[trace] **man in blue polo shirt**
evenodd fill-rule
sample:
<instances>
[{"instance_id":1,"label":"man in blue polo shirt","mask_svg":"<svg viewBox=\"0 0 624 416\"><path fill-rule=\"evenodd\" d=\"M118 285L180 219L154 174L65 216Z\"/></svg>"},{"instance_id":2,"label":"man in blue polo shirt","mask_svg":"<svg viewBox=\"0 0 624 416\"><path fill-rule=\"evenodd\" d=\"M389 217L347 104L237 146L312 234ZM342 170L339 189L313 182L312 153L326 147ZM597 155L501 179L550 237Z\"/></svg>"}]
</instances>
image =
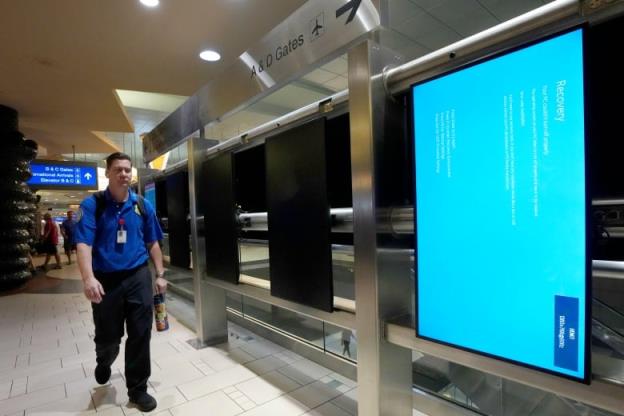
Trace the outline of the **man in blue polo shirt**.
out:
<instances>
[{"instance_id":1,"label":"man in blue polo shirt","mask_svg":"<svg viewBox=\"0 0 624 416\"><path fill-rule=\"evenodd\" d=\"M163 277L164 271L161 252L158 242L163 236L152 205L130 190L132 164L129 156L122 153L113 153L106 160L106 177L110 180L106 192L86 198L81 204L75 228L78 262L83 282L85 296L92 302L97 362L95 373L96 382L106 384L111 376L111 366L118 354L125 323L128 335L125 354L125 374L129 400L144 412L152 411L157 405L156 400L147 393L147 382L151 373L150 362L150 345L153 311L153 293L152 276L147 264L150 257L153 261L157 275L154 285L158 294L166 292L167 282Z\"/></svg>"}]
</instances>

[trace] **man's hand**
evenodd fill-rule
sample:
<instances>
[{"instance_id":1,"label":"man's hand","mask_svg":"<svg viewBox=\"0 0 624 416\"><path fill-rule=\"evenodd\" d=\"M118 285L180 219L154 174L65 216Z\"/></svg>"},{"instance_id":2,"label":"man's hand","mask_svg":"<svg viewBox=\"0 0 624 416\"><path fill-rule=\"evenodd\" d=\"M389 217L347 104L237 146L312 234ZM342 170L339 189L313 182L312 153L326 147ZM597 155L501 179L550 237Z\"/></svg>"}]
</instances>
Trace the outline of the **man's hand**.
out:
<instances>
[{"instance_id":1,"label":"man's hand","mask_svg":"<svg viewBox=\"0 0 624 416\"><path fill-rule=\"evenodd\" d=\"M104 290L101 284L95 277L92 277L82 281L84 286L83 289L85 295L88 300L94 303L99 304L102 300L102 298L105 294Z\"/></svg>"},{"instance_id":2,"label":"man's hand","mask_svg":"<svg viewBox=\"0 0 624 416\"><path fill-rule=\"evenodd\" d=\"M161 277L157 277L155 281L155 286L157 295L158 294L163 294L166 292L168 281Z\"/></svg>"}]
</instances>

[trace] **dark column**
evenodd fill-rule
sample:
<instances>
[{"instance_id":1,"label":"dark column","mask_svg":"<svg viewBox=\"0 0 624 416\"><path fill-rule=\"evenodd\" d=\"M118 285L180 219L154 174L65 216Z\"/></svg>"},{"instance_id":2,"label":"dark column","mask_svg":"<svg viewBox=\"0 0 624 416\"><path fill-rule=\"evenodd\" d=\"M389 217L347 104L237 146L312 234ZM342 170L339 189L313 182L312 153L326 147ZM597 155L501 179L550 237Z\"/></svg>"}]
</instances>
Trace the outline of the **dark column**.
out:
<instances>
[{"instance_id":1,"label":"dark column","mask_svg":"<svg viewBox=\"0 0 624 416\"><path fill-rule=\"evenodd\" d=\"M18 286L27 280L30 276L28 254L33 235L31 231L34 224L34 216L36 209L36 197L25 183L31 176L29 162L37 156L37 144L31 140L25 140L23 134L18 131L18 112L12 108L0 105L0 145L4 149L0 156L0 290L5 290Z\"/></svg>"}]
</instances>

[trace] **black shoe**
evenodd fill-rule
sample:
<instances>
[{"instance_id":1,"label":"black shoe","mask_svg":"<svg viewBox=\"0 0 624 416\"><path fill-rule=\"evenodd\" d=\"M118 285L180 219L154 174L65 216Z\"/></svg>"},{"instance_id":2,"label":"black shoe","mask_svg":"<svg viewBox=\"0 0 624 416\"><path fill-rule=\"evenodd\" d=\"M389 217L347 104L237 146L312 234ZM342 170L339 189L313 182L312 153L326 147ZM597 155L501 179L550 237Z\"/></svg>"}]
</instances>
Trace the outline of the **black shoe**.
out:
<instances>
[{"instance_id":1,"label":"black shoe","mask_svg":"<svg viewBox=\"0 0 624 416\"><path fill-rule=\"evenodd\" d=\"M132 403L137 407L139 411L144 412L149 412L153 410L157 407L157 401L151 395L146 392L140 392L129 395L129 399L130 403Z\"/></svg>"},{"instance_id":2,"label":"black shoe","mask_svg":"<svg viewBox=\"0 0 624 416\"><path fill-rule=\"evenodd\" d=\"M95 372L95 378L97 382L101 385L102 385L106 384L109 380L111 375L111 368L108 366L106 366L98 364L96 367Z\"/></svg>"}]
</instances>

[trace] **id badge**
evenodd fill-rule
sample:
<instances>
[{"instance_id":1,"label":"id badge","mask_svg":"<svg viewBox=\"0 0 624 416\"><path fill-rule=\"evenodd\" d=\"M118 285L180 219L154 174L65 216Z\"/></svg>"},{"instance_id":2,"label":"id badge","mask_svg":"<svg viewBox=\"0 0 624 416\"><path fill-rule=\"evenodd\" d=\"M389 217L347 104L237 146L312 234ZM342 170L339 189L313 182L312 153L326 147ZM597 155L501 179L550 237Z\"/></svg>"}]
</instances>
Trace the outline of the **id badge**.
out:
<instances>
[{"instance_id":1,"label":"id badge","mask_svg":"<svg viewBox=\"0 0 624 416\"><path fill-rule=\"evenodd\" d=\"M118 230L117 233L117 243L120 244L125 244L127 241L127 231L125 230Z\"/></svg>"}]
</instances>

